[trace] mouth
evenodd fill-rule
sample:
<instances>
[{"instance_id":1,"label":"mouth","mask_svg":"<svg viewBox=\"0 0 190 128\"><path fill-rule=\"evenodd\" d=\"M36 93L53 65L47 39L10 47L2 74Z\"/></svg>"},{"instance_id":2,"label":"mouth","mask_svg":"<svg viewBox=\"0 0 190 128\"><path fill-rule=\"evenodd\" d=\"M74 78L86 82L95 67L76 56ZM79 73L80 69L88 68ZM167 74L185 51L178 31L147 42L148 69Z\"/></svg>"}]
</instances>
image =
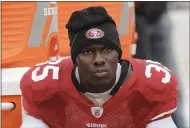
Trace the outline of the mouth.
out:
<instances>
[{"instance_id":1,"label":"mouth","mask_svg":"<svg viewBox=\"0 0 190 128\"><path fill-rule=\"evenodd\" d=\"M97 70L93 72L93 75L99 78L103 78L107 76L108 74L108 70L106 69L97 69Z\"/></svg>"}]
</instances>

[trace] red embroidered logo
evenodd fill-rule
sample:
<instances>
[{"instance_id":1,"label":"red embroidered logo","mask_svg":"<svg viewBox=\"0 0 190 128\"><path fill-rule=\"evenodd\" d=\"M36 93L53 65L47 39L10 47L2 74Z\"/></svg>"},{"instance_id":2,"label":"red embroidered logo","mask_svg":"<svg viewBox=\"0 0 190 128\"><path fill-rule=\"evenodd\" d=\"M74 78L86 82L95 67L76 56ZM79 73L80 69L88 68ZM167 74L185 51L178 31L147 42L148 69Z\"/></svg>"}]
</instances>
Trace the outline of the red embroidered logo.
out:
<instances>
[{"instance_id":1,"label":"red embroidered logo","mask_svg":"<svg viewBox=\"0 0 190 128\"><path fill-rule=\"evenodd\" d=\"M102 38L104 36L104 32L102 30L95 28L93 28L89 30L86 32L86 37L90 39L95 39Z\"/></svg>"}]
</instances>

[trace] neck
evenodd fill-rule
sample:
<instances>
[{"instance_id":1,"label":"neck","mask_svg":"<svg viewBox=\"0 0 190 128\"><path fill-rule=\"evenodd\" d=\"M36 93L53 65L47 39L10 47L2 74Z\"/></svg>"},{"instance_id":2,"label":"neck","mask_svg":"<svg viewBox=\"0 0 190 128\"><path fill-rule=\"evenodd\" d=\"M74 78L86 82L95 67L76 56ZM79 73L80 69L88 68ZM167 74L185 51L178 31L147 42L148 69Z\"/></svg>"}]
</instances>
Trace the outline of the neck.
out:
<instances>
[{"instance_id":1,"label":"neck","mask_svg":"<svg viewBox=\"0 0 190 128\"><path fill-rule=\"evenodd\" d=\"M84 82L80 81L79 73L78 71L78 67L76 67L75 74L77 81L78 79L79 84L83 86L83 87L87 92L94 93L102 93L107 91L111 91L114 86L116 85L119 80L121 72L121 66L118 62L118 68L117 66L116 74L113 80L109 82L109 84L105 86L101 87L103 86L98 86L98 85L96 86L87 84L84 84L88 82Z\"/></svg>"}]
</instances>

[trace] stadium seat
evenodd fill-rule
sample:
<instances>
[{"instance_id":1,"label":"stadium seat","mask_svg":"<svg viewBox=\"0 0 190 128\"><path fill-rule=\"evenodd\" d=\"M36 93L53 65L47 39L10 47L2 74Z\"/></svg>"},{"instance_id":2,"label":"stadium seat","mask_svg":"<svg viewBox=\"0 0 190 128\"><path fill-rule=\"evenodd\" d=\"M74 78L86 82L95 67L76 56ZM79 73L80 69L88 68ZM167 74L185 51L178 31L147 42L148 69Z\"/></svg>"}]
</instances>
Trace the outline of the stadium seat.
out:
<instances>
[{"instance_id":1,"label":"stadium seat","mask_svg":"<svg viewBox=\"0 0 190 128\"><path fill-rule=\"evenodd\" d=\"M49 58L57 55L59 50L58 43L58 34L57 15L50 14L46 15L44 10L50 8L56 8L56 5L49 2L2 2L2 35L2 100L1 104L2 108L2 128L20 128L23 119L22 114L23 111L21 106L21 94L19 86L21 79L23 75L30 67L35 65L40 62L48 60Z\"/></svg>"},{"instance_id":2,"label":"stadium seat","mask_svg":"<svg viewBox=\"0 0 190 128\"><path fill-rule=\"evenodd\" d=\"M53 49L52 45L49 47L51 43L49 43L53 40L50 38L55 38L56 34L58 39L57 26L57 21L52 19L54 18L55 19L57 17L52 15L44 16L44 8L48 8L55 5L53 5L48 2L29 2L31 3L25 2L2 2L2 68L19 67L33 66L36 64L40 62L48 59L49 55L48 53Z\"/></svg>"}]
</instances>

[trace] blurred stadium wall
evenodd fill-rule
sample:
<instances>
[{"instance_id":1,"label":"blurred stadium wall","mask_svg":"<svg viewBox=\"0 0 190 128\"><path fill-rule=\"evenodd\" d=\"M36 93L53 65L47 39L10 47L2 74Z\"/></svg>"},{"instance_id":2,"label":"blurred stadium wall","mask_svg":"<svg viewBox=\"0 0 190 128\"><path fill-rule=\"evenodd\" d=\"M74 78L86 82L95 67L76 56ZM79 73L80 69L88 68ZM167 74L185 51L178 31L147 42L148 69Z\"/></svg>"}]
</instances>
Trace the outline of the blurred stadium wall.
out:
<instances>
[{"instance_id":1,"label":"blurred stadium wall","mask_svg":"<svg viewBox=\"0 0 190 128\"><path fill-rule=\"evenodd\" d=\"M190 3L188 2L169 2L168 5L168 11L167 16L171 22L170 37L169 41L171 42L170 45L171 53L173 53L173 61L169 58L168 59L168 63L171 68L177 73L177 76L180 82L180 86L179 89L180 93L180 97L179 108L175 115L176 121L179 125L179 128L190 128L189 123L189 28L189 20L190 14L189 9ZM176 66L174 68L173 66L175 62ZM179 117L183 116L182 117L182 118Z\"/></svg>"}]
</instances>

